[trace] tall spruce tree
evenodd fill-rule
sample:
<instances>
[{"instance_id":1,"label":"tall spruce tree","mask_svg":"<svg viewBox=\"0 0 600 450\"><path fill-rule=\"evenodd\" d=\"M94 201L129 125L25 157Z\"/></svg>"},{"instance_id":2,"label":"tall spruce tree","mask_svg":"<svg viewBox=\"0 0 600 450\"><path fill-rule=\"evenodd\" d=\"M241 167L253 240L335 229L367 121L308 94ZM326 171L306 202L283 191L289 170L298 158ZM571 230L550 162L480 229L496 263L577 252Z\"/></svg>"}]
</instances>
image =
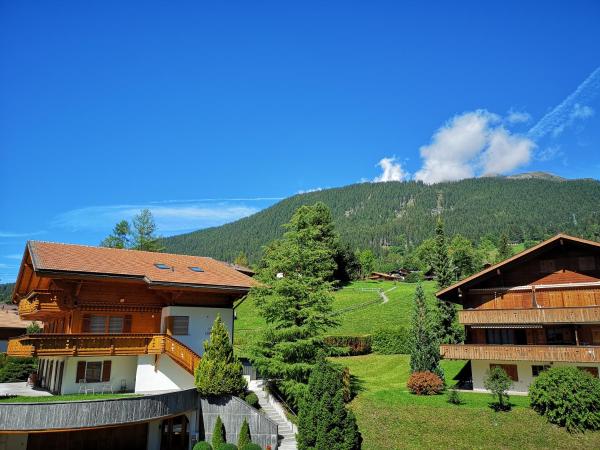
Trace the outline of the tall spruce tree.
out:
<instances>
[{"instance_id":1,"label":"tall spruce tree","mask_svg":"<svg viewBox=\"0 0 600 450\"><path fill-rule=\"evenodd\" d=\"M503 261L508 258L512 256L512 250L509 243L508 236L503 232L500 237L498 248L498 262Z\"/></svg>"},{"instance_id":2,"label":"tall spruce tree","mask_svg":"<svg viewBox=\"0 0 600 450\"><path fill-rule=\"evenodd\" d=\"M414 305L411 328L411 343L410 364L411 372L422 372L426 371L434 373L438 375L443 379L443 372L439 364L440 358L438 340L432 329L432 323L425 296L422 286L418 284L415 292Z\"/></svg>"},{"instance_id":3,"label":"tall spruce tree","mask_svg":"<svg viewBox=\"0 0 600 450\"><path fill-rule=\"evenodd\" d=\"M334 231L330 210L322 202L311 206L302 206L295 213L287 225L284 236L267 247L257 277L261 284L253 288L250 293L267 325L251 349L251 358L254 365L264 376L273 381L291 404L295 407L302 396L318 354L323 347L322 332L337 323L331 316L332 306L331 280L335 265L334 258L337 236Z\"/></svg>"},{"instance_id":4,"label":"tall spruce tree","mask_svg":"<svg viewBox=\"0 0 600 450\"><path fill-rule=\"evenodd\" d=\"M362 439L353 414L345 405L341 371L322 357L318 362L310 377L307 390L300 403L297 441L299 450L351 450L360 449Z\"/></svg>"},{"instance_id":5,"label":"tall spruce tree","mask_svg":"<svg viewBox=\"0 0 600 450\"><path fill-rule=\"evenodd\" d=\"M433 262L433 267L436 281L439 289L443 289L451 285L454 280L454 272L448 250L448 246L446 240L443 220L440 217L437 222L435 233L435 250ZM437 302L438 312L438 332L439 338L442 343L458 343L461 339L461 332L456 323L457 317L457 313L456 306L450 302L441 300Z\"/></svg>"},{"instance_id":6,"label":"tall spruce tree","mask_svg":"<svg viewBox=\"0 0 600 450\"><path fill-rule=\"evenodd\" d=\"M138 215L134 216L131 226L126 220L119 221L115 226L112 233L99 244L104 247L117 248L121 249L126 248L137 250L156 252L160 252L165 249L159 243L159 239L156 235L156 225L152 214L149 209L142 209Z\"/></svg>"},{"instance_id":7,"label":"tall spruce tree","mask_svg":"<svg viewBox=\"0 0 600 450\"><path fill-rule=\"evenodd\" d=\"M247 385L246 381L243 376L243 369L241 364L234 355L228 332L219 314L213 324L211 331L209 340L204 342L204 353L195 371L195 384L201 396L226 395L226 394L237 395L245 390Z\"/></svg>"}]
</instances>

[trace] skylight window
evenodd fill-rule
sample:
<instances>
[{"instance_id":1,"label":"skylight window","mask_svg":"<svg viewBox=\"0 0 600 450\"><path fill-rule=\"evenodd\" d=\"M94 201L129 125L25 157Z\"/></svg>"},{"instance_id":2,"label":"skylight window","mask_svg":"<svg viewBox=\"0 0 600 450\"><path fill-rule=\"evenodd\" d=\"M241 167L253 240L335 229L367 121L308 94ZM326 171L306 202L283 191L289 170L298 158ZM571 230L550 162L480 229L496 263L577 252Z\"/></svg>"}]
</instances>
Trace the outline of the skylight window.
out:
<instances>
[{"instance_id":1,"label":"skylight window","mask_svg":"<svg viewBox=\"0 0 600 450\"><path fill-rule=\"evenodd\" d=\"M203 272L205 271L201 268L197 266L190 266L189 268L191 271L201 273L199 272Z\"/></svg>"},{"instance_id":2,"label":"skylight window","mask_svg":"<svg viewBox=\"0 0 600 450\"><path fill-rule=\"evenodd\" d=\"M159 269L167 270L172 268L168 265L163 263L154 263L155 267L157 267Z\"/></svg>"}]
</instances>

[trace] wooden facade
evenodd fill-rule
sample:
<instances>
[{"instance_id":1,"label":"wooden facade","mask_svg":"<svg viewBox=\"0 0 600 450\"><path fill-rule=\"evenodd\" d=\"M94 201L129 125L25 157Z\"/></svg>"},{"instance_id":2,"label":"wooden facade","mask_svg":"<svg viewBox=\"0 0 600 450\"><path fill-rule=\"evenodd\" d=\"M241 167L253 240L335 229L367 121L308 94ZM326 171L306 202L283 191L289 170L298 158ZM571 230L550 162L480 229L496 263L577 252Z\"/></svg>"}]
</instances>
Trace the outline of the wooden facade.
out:
<instances>
[{"instance_id":1,"label":"wooden facade","mask_svg":"<svg viewBox=\"0 0 600 450\"><path fill-rule=\"evenodd\" d=\"M440 350L444 358L492 361L516 361L576 363L600 363L600 243L585 240L564 235L558 235L520 254L489 268L437 293L438 299L460 304L459 320L466 328L466 344L443 345Z\"/></svg>"}]
</instances>

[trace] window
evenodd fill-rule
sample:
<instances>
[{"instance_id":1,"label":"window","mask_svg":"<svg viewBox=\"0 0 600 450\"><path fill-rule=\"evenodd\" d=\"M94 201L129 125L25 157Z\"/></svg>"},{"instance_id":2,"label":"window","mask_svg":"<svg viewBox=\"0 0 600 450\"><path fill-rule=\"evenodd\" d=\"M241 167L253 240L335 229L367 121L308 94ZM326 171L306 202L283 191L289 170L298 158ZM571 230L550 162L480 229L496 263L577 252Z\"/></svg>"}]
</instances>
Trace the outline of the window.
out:
<instances>
[{"instance_id":1,"label":"window","mask_svg":"<svg viewBox=\"0 0 600 450\"><path fill-rule=\"evenodd\" d=\"M190 266L189 268L191 271L201 273L199 272L203 272L205 271L201 268L197 266Z\"/></svg>"},{"instance_id":2,"label":"window","mask_svg":"<svg viewBox=\"0 0 600 450\"><path fill-rule=\"evenodd\" d=\"M167 330L168 334L175 335L188 335L189 320L189 316L169 316L167 322Z\"/></svg>"},{"instance_id":3,"label":"window","mask_svg":"<svg viewBox=\"0 0 600 450\"><path fill-rule=\"evenodd\" d=\"M100 316L92 315L90 316L89 325L89 332L92 333L105 333L106 321L106 316Z\"/></svg>"},{"instance_id":4,"label":"window","mask_svg":"<svg viewBox=\"0 0 600 450\"><path fill-rule=\"evenodd\" d=\"M123 327L124 321L123 317L114 316L110 316L112 317L109 317L109 328L108 332L111 333L122 333L123 331Z\"/></svg>"},{"instance_id":5,"label":"window","mask_svg":"<svg viewBox=\"0 0 600 450\"><path fill-rule=\"evenodd\" d=\"M599 371L597 367L593 367L579 366L578 369L585 371L589 373L595 377L598 378L599 374Z\"/></svg>"},{"instance_id":6,"label":"window","mask_svg":"<svg viewBox=\"0 0 600 450\"><path fill-rule=\"evenodd\" d=\"M106 361L78 361L77 366L76 379L76 383L85 382L89 383L102 382L110 382L112 361L108 360Z\"/></svg>"},{"instance_id":7,"label":"window","mask_svg":"<svg viewBox=\"0 0 600 450\"><path fill-rule=\"evenodd\" d=\"M567 327L547 327L546 330L546 338L547 344L552 345L575 345L574 333L572 329Z\"/></svg>"},{"instance_id":8,"label":"window","mask_svg":"<svg viewBox=\"0 0 600 450\"><path fill-rule=\"evenodd\" d=\"M502 329L499 328L495 329L486 329L486 343L489 344L503 345L510 344L515 344L515 330L511 329Z\"/></svg>"},{"instance_id":9,"label":"window","mask_svg":"<svg viewBox=\"0 0 600 450\"><path fill-rule=\"evenodd\" d=\"M101 382L102 366L102 362L86 362L85 378L86 382Z\"/></svg>"},{"instance_id":10,"label":"window","mask_svg":"<svg viewBox=\"0 0 600 450\"><path fill-rule=\"evenodd\" d=\"M490 369L491 369L495 367L499 367L503 369L512 381L518 381L518 376L517 365L511 364L490 364Z\"/></svg>"},{"instance_id":11,"label":"window","mask_svg":"<svg viewBox=\"0 0 600 450\"><path fill-rule=\"evenodd\" d=\"M172 268L168 265L163 263L155 263L154 266L158 268L164 270L170 269Z\"/></svg>"},{"instance_id":12,"label":"window","mask_svg":"<svg viewBox=\"0 0 600 450\"><path fill-rule=\"evenodd\" d=\"M545 370L549 369L551 367L548 365L532 365L532 376L536 377L537 376L542 372Z\"/></svg>"},{"instance_id":13,"label":"window","mask_svg":"<svg viewBox=\"0 0 600 450\"><path fill-rule=\"evenodd\" d=\"M555 261L553 260L540 260L540 272L545 274L552 273L556 271Z\"/></svg>"}]
</instances>

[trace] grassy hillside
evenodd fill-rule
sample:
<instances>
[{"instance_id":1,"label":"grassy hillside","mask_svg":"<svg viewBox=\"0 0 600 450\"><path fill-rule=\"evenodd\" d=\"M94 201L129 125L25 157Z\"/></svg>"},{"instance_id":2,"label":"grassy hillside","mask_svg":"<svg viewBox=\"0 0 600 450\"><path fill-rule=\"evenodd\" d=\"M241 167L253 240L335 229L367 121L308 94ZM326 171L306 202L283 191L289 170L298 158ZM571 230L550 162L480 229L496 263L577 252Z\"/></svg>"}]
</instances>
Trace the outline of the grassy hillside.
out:
<instances>
[{"instance_id":1,"label":"grassy hillside","mask_svg":"<svg viewBox=\"0 0 600 450\"><path fill-rule=\"evenodd\" d=\"M397 283L385 281L357 281L334 293L333 310L339 312L336 316L341 326L330 329L327 334L331 335L352 334L372 334L376 329L403 326L409 327L412 312L414 293L417 284L411 283ZM234 341L238 354L244 355L253 337L262 329L264 322L260 316L252 300L248 299L236 309L236 316L234 336ZM435 282L424 282L423 284L428 300L433 308L435 302L434 293L436 289ZM388 302L384 303L377 290L383 291L388 298Z\"/></svg>"},{"instance_id":2,"label":"grassy hillside","mask_svg":"<svg viewBox=\"0 0 600 450\"><path fill-rule=\"evenodd\" d=\"M380 450L412 448L469 449L538 449L543 448L566 449L583 449L600 448L600 432L589 432L571 435L563 429L549 424L540 416L528 407L528 396L511 396L513 408L510 412L497 413L488 407L491 395L476 393L460 393L465 403L458 406L447 403L446 395L428 396L416 396L409 393L406 387L409 371L409 357L405 355L368 355L333 359L338 363L349 367L352 375L356 377L361 390L351 404L364 440L363 450ZM463 361L441 361L447 380L451 381L463 365Z\"/></svg>"},{"instance_id":3,"label":"grassy hillside","mask_svg":"<svg viewBox=\"0 0 600 450\"><path fill-rule=\"evenodd\" d=\"M487 234L499 235L505 231L511 240L521 242L528 239L541 239L548 235L561 231L589 237L593 232L600 232L600 182L593 180L575 180L561 181L554 179L527 178L521 179L495 178L480 178L430 185L414 182L365 183L293 196L247 218L221 226L163 239L163 244L169 252L203 255L231 261L241 251L245 252L253 263L260 258L262 246L283 234L282 224L287 222L298 206L323 201L331 208L336 227L344 241L350 243L353 248L372 248L378 254L388 245L415 245L432 235L436 218L440 214L444 216L448 236L459 233L475 241Z\"/></svg>"}]
</instances>

